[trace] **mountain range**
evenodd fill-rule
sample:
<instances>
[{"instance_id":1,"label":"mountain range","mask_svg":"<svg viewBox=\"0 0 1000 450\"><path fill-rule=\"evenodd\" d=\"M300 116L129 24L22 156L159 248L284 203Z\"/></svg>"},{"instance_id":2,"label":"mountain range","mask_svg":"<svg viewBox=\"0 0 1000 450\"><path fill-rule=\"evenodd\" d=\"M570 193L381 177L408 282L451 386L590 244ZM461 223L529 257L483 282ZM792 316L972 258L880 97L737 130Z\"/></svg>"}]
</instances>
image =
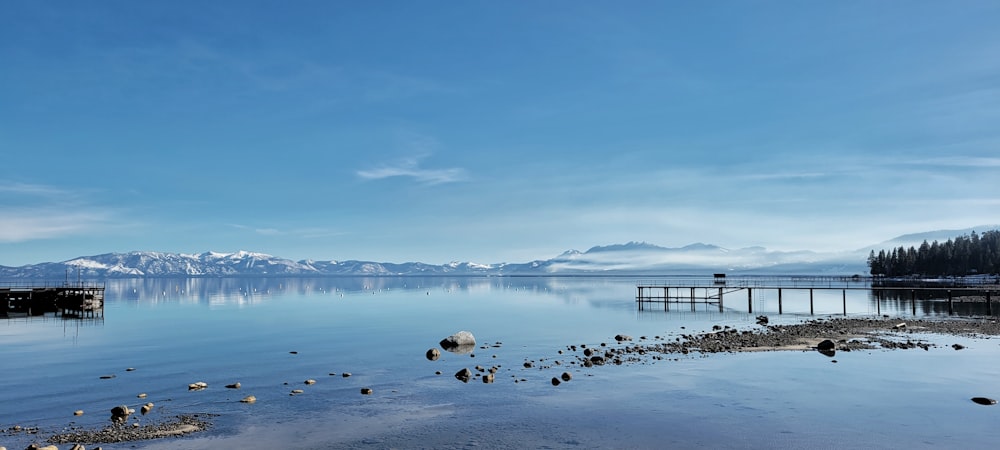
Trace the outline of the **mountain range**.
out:
<instances>
[{"instance_id":1,"label":"mountain range","mask_svg":"<svg viewBox=\"0 0 1000 450\"><path fill-rule=\"evenodd\" d=\"M142 251L84 256L61 262L51 262L15 267L0 266L0 279L39 279L88 278L278 276L337 276L492 275L657 275L702 274L720 272L744 274L786 274L846 275L867 274L866 259L869 251L920 244L923 240L945 240L970 233L974 230L983 231L1000 228L996 226L981 226L964 230L944 230L900 236L882 243L851 251L832 253L805 251L770 251L762 247L729 249L709 244L697 243L675 248L663 247L644 242L633 242L593 247L584 252L569 250L553 258L522 263L481 264L470 262L455 262L439 265L418 262L396 263L351 260L345 261L290 260L266 254L244 251L229 253L208 252L199 254L188 254Z\"/></svg>"}]
</instances>

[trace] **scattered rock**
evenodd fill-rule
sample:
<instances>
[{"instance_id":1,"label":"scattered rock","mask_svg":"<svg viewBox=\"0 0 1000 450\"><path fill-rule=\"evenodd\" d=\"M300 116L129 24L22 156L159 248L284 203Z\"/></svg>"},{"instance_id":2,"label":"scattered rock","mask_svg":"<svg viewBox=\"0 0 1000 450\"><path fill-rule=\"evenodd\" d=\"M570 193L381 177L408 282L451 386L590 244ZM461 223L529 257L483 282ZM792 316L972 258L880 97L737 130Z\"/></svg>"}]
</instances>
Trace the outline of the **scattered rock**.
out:
<instances>
[{"instance_id":1,"label":"scattered rock","mask_svg":"<svg viewBox=\"0 0 1000 450\"><path fill-rule=\"evenodd\" d=\"M145 393L141 393L137 395L137 398L143 399L147 397L147 394Z\"/></svg>"},{"instance_id":2,"label":"scattered rock","mask_svg":"<svg viewBox=\"0 0 1000 450\"><path fill-rule=\"evenodd\" d=\"M559 379L559 378L554 377L551 379L551 383L553 386L557 386L561 384L561 382Z\"/></svg>"},{"instance_id":3,"label":"scattered rock","mask_svg":"<svg viewBox=\"0 0 1000 450\"><path fill-rule=\"evenodd\" d=\"M352 376L352 374L348 372L341 373L343 378L347 378Z\"/></svg>"},{"instance_id":4,"label":"scattered rock","mask_svg":"<svg viewBox=\"0 0 1000 450\"><path fill-rule=\"evenodd\" d=\"M316 380L312 379L308 379L304 381L304 384L309 385L315 384L316 382Z\"/></svg>"},{"instance_id":5,"label":"scattered rock","mask_svg":"<svg viewBox=\"0 0 1000 450\"><path fill-rule=\"evenodd\" d=\"M126 422L130 414L134 413L134 410L129 409L127 405L121 405L115 407L111 409L112 421L116 423L121 423Z\"/></svg>"},{"instance_id":6,"label":"scattered rock","mask_svg":"<svg viewBox=\"0 0 1000 450\"><path fill-rule=\"evenodd\" d=\"M961 350L967 347L957 343L952 345L952 348L956 350Z\"/></svg>"},{"instance_id":7,"label":"scattered rock","mask_svg":"<svg viewBox=\"0 0 1000 450\"><path fill-rule=\"evenodd\" d=\"M431 361L435 361L439 359L441 355L440 351L436 348L432 348L426 351L426 358Z\"/></svg>"},{"instance_id":8,"label":"scattered rock","mask_svg":"<svg viewBox=\"0 0 1000 450\"><path fill-rule=\"evenodd\" d=\"M301 389L293 389L290 394L293 395L301 394L305 392Z\"/></svg>"},{"instance_id":9,"label":"scattered rock","mask_svg":"<svg viewBox=\"0 0 1000 450\"><path fill-rule=\"evenodd\" d=\"M371 388L366 387L360 389L360 393L363 395L370 395L374 392L373 391Z\"/></svg>"},{"instance_id":10,"label":"scattered rock","mask_svg":"<svg viewBox=\"0 0 1000 450\"><path fill-rule=\"evenodd\" d=\"M154 404L150 402L143 405L140 409L141 414L144 415L148 414L152 409L154 405Z\"/></svg>"},{"instance_id":11,"label":"scattered rock","mask_svg":"<svg viewBox=\"0 0 1000 450\"><path fill-rule=\"evenodd\" d=\"M816 346L817 350L823 351L826 350L834 350L836 346L835 342L829 339L827 339L822 341Z\"/></svg>"},{"instance_id":12,"label":"scattered rock","mask_svg":"<svg viewBox=\"0 0 1000 450\"><path fill-rule=\"evenodd\" d=\"M84 411L82 410L76 410L78 411L74 411L74 416L80 416L84 414Z\"/></svg>"},{"instance_id":13,"label":"scattered rock","mask_svg":"<svg viewBox=\"0 0 1000 450\"><path fill-rule=\"evenodd\" d=\"M111 379L116 378L116 375L112 374L108 375L103 375L98 378L102 379Z\"/></svg>"},{"instance_id":14,"label":"scattered rock","mask_svg":"<svg viewBox=\"0 0 1000 450\"><path fill-rule=\"evenodd\" d=\"M615 336L616 341L620 342L627 341L631 341L633 340L631 336L620 334L619 334Z\"/></svg>"},{"instance_id":15,"label":"scattered rock","mask_svg":"<svg viewBox=\"0 0 1000 450\"><path fill-rule=\"evenodd\" d=\"M298 352L296 351L289 351L289 353L295 355L293 354L298 354Z\"/></svg>"},{"instance_id":16,"label":"scattered rock","mask_svg":"<svg viewBox=\"0 0 1000 450\"><path fill-rule=\"evenodd\" d=\"M467 368L463 368L463 369L459 371L455 374L455 378L465 383L466 383L471 379L472 375L471 370Z\"/></svg>"},{"instance_id":17,"label":"scattered rock","mask_svg":"<svg viewBox=\"0 0 1000 450\"><path fill-rule=\"evenodd\" d=\"M483 375L482 379L484 384L489 384L493 383L495 379L495 375L493 373L489 373L484 375Z\"/></svg>"},{"instance_id":18,"label":"scattered rock","mask_svg":"<svg viewBox=\"0 0 1000 450\"><path fill-rule=\"evenodd\" d=\"M973 397L971 400L976 403L982 405L995 405L997 404L997 400L991 398L983 397Z\"/></svg>"},{"instance_id":19,"label":"scattered rock","mask_svg":"<svg viewBox=\"0 0 1000 450\"><path fill-rule=\"evenodd\" d=\"M756 323L759 325L766 325L769 323L769 319L767 315L761 315L756 317Z\"/></svg>"},{"instance_id":20,"label":"scattered rock","mask_svg":"<svg viewBox=\"0 0 1000 450\"><path fill-rule=\"evenodd\" d=\"M254 395L249 395L240 400L243 403L255 403L257 399Z\"/></svg>"},{"instance_id":21,"label":"scattered rock","mask_svg":"<svg viewBox=\"0 0 1000 450\"><path fill-rule=\"evenodd\" d=\"M455 353L471 353L475 348L476 342L472 333L468 331L460 331L440 341L439 344L444 350Z\"/></svg>"},{"instance_id":22,"label":"scattered rock","mask_svg":"<svg viewBox=\"0 0 1000 450\"><path fill-rule=\"evenodd\" d=\"M568 372L563 372L565 373L562 373L561 377L563 381L569 381L572 379L572 375Z\"/></svg>"},{"instance_id":23,"label":"scattered rock","mask_svg":"<svg viewBox=\"0 0 1000 450\"><path fill-rule=\"evenodd\" d=\"M207 388L208 384L204 382L198 382L192 383L188 385L188 389L191 390L202 390L206 388Z\"/></svg>"},{"instance_id":24,"label":"scattered rock","mask_svg":"<svg viewBox=\"0 0 1000 450\"><path fill-rule=\"evenodd\" d=\"M241 384L240 382L236 382L236 383L226 385L225 387L229 389L239 389L241 388Z\"/></svg>"},{"instance_id":25,"label":"scattered rock","mask_svg":"<svg viewBox=\"0 0 1000 450\"><path fill-rule=\"evenodd\" d=\"M903 329L907 327L906 323L898 323L891 328L896 329Z\"/></svg>"}]
</instances>

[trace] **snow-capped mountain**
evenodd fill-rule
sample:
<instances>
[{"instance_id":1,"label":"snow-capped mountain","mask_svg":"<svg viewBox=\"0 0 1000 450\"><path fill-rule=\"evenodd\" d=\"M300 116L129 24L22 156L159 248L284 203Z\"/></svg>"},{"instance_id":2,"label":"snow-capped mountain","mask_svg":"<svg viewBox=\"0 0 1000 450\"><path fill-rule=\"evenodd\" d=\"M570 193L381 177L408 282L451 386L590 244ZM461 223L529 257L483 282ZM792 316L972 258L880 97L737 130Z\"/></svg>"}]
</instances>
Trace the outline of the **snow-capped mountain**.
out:
<instances>
[{"instance_id":1,"label":"snow-capped mountain","mask_svg":"<svg viewBox=\"0 0 1000 450\"><path fill-rule=\"evenodd\" d=\"M418 262L396 263L364 261L309 260L295 261L261 253L242 251L230 253L209 252L198 254L187 254L139 251L80 257L57 263L50 262L18 267L0 266L0 279L49 279L153 277L301 276L320 276L473 275L518 275L595 274L648 275L699 274L722 272L749 274L815 274L848 275L867 273L866 260L870 249L890 248L917 240L945 240L969 233L972 229L931 232L901 236L885 242L853 251L837 253L820 253L809 251L780 252L758 247L729 249L709 244L697 243L675 248L663 247L644 242L632 242L593 247L585 251L569 250L553 258L522 263L481 264L470 262L455 262L439 265ZM980 231L998 228L994 225L974 228Z\"/></svg>"}]
</instances>

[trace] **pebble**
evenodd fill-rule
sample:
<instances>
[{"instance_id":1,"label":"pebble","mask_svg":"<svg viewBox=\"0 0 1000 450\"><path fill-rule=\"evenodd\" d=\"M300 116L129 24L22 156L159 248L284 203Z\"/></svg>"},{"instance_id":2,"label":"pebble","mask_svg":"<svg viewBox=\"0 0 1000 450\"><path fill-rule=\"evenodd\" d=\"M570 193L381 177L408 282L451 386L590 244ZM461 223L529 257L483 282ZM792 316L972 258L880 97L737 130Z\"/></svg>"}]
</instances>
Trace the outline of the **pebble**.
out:
<instances>
[{"instance_id":1,"label":"pebble","mask_svg":"<svg viewBox=\"0 0 1000 450\"><path fill-rule=\"evenodd\" d=\"M563 381L569 381L572 379L572 375L568 372L563 372L565 373L562 373L561 377Z\"/></svg>"},{"instance_id":2,"label":"pebble","mask_svg":"<svg viewBox=\"0 0 1000 450\"><path fill-rule=\"evenodd\" d=\"M143 399L147 397L147 394L145 393L141 393L137 395L137 398Z\"/></svg>"},{"instance_id":3,"label":"pebble","mask_svg":"<svg viewBox=\"0 0 1000 450\"><path fill-rule=\"evenodd\" d=\"M98 378L102 379L112 379L116 377L116 375L112 374L110 375L103 375Z\"/></svg>"},{"instance_id":4,"label":"pebble","mask_svg":"<svg viewBox=\"0 0 1000 450\"><path fill-rule=\"evenodd\" d=\"M199 381L188 385L188 389L191 390L201 390L207 388L208 384L204 382Z\"/></svg>"},{"instance_id":5,"label":"pebble","mask_svg":"<svg viewBox=\"0 0 1000 450\"><path fill-rule=\"evenodd\" d=\"M237 383L230 384L225 386L226 388L233 389L240 389L241 387L241 383L239 382L235 382Z\"/></svg>"},{"instance_id":6,"label":"pebble","mask_svg":"<svg viewBox=\"0 0 1000 450\"><path fill-rule=\"evenodd\" d=\"M352 374L348 372L344 372L342 375L343 378L347 378L351 376Z\"/></svg>"},{"instance_id":7,"label":"pebble","mask_svg":"<svg viewBox=\"0 0 1000 450\"><path fill-rule=\"evenodd\" d=\"M305 392L301 389L296 389L291 391L291 395L301 394Z\"/></svg>"},{"instance_id":8,"label":"pebble","mask_svg":"<svg viewBox=\"0 0 1000 450\"><path fill-rule=\"evenodd\" d=\"M316 380L312 379L308 379L304 381L304 384L309 385L315 384L316 382Z\"/></svg>"},{"instance_id":9,"label":"pebble","mask_svg":"<svg viewBox=\"0 0 1000 450\"><path fill-rule=\"evenodd\" d=\"M365 387L360 389L360 393L363 395L371 395L373 392L374 391L370 388Z\"/></svg>"},{"instance_id":10,"label":"pebble","mask_svg":"<svg viewBox=\"0 0 1000 450\"><path fill-rule=\"evenodd\" d=\"M240 400L243 403L255 403L256 401L257 400L255 396L251 395L250 395Z\"/></svg>"},{"instance_id":11,"label":"pebble","mask_svg":"<svg viewBox=\"0 0 1000 450\"><path fill-rule=\"evenodd\" d=\"M561 384L561 382L559 379L559 378L554 377L551 379L551 383L553 386L557 386Z\"/></svg>"},{"instance_id":12,"label":"pebble","mask_svg":"<svg viewBox=\"0 0 1000 450\"><path fill-rule=\"evenodd\" d=\"M75 411L74 412L74 416L80 416L84 414L84 411L82 410L77 410Z\"/></svg>"}]
</instances>

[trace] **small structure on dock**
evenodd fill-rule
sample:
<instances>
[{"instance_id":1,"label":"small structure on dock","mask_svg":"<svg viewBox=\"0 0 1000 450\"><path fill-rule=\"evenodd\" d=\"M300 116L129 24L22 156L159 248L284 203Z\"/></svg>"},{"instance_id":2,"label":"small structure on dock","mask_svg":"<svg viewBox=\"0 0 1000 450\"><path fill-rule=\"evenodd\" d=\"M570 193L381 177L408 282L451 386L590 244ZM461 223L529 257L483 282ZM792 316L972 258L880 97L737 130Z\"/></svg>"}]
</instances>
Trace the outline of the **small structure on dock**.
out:
<instances>
[{"instance_id":1,"label":"small structure on dock","mask_svg":"<svg viewBox=\"0 0 1000 450\"><path fill-rule=\"evenodd\" d=\"M17 284L0 285L0 318L23 316L40 316L49 313L68 318L76 317L78 318L103 316L105 285L101 284L87 284L83 283L55 285L35 284Z\"/></svg>"}]
</instances>

